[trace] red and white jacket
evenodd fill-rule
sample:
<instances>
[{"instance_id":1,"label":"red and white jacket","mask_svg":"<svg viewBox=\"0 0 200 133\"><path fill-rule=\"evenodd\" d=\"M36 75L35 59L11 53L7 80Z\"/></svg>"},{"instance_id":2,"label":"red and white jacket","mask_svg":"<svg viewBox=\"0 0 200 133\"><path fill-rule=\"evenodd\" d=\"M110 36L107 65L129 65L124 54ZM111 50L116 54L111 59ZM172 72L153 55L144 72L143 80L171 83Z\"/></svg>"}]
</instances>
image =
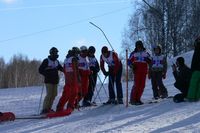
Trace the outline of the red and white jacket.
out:
<instances>
[{"instance_id":1,"label":"red and white jacket","mask_svg":"<svg viewBox=\"0 0 200 133\"><path fill-rule=\"evenodd\" d=\"M135 72L142 73L147 73L148 69L148 63L149 65L151 61L150 54L148 52L144 51L139 51L137 52L132 52L130 55L129 60L129 64L133 64L135 68Z\"/></svg>"},{"instance_id":2,"label":"red and white jacket","mask_svg":"<svg viewBox=\"0 0 200 133\"><path fill-rule=\"evenodd\" d=\"M86 75L84 74L89 75L90 73L89 62L88 57L85 57L85 58L79 55L78 58L78 67L81 75Z\"/></svg>"},{"instance_id":3,"label":"red and white jacket","mask_svg":"<svg viewBox=\"0 0 200 133\"><path fill-rule=\"evenodd\" d=\"M119 59L117 54L115 52L109 51L108 50L109 54L109 57L107 58L103 55L101 55L100 60L100 66L103 73L107 72L105 70L104 63L106 62L108 65L108 67L113 69L113 74L116 75L119 69L121 64L121 60Z\"/></svg>"}]
</instances>

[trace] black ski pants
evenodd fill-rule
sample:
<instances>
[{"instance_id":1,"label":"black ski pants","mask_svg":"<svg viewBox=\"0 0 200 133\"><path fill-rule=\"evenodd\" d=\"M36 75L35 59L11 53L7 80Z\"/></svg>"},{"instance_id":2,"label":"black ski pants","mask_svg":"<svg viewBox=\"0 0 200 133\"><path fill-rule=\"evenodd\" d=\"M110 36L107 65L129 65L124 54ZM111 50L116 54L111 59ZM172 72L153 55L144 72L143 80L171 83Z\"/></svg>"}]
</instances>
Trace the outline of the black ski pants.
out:
<instances>
[{"instance_id":1,"label":"black ski pants","mask_svg":"<svg viewBox=\"0 0 200 133\"><path fill-rule=\"evenodd\" d=\"M157 71L159 72L156 71L154 72L152 72L151 75L151 79L153 94L154 98L159 97L162 95L163 96L167 96L168 94L167 90L164 85L162 79L162 71Z\"/></svg>"},{"instance_id":2,"label":"black ski pants","mask_svg":"<svg viewBox=\"0 0 200 133\"><path fill-rule=\"evenodd\" d=\"M109 93L109 99L115 99L116 97L114 87L115 89L114 83L116 84L117 98L117 100L122 100L123 98L122 86L121 82L122 70L122 65L120 65L120 67L116 75L115 76L111 74L109 74L109 81L108 85Z\"/></svg>"},{"instance_id":3,"label":"black ski pants","mask_svg":"<svg viewBox=\"0 0 200 133\"><path fill-rule=\"evenodd\" d=\"M94 91L96 86L97 78L97 73L93 73L93 74L89 76L89 86L87 95L84 97L84 101L90 101L90 103L94 94Z\"/></svg>"}]
</instances>

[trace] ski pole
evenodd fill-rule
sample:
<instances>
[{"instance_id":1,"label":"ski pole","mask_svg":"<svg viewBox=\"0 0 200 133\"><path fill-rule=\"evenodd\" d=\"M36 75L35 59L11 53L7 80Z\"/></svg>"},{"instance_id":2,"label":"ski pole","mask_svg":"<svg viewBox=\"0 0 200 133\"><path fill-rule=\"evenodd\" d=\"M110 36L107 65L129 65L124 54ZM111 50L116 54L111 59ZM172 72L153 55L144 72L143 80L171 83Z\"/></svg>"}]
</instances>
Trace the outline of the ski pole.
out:
<instances>
[{"instance_id":1,"label":"ski pole","mask_svg":"<svg viewBox=\"0 0 200 133\"><path fill-rule=\"evenodd\" d=\"M91 22L89 22L89 23L99 29L103 34L106 39L112 50L113 52L114 50L110 42L106 36L103 30L99 27L93 23Z\"/></svg>"},{"instance_id":2,"label":"ski pole","mask_svg":"<svg viewBox=\"0 0 200 133\"><path fill-rule=\"evenodd\" d=\"M103 84L105 83L103 82L102 81L99 75L98 74L98 78L102 85ZM104 92L108 99L108 95L104 86L103 85L104 91ZM105 79L104 78L104 80L105 80Z\"/></svg>"},{"instance_id":3,"label":"ski pole","mask_svg":"<svg viewBox=\"0 0 200 133\"><path fill-rule=\"evenodd\" d=\"M42 90L40 97L38 110L38 114L40 114L40 109L42 98L43 93L44 89L44 85L45 86L43 83Z\"/></svg>"},{"instance_id":4,"label":"ski pole","mask_svg":"<svg viewBox=\"0 0 200 133\"><path fill-rule=\"evenodd\" d=\"M94 92L95 89L96 91L95 87L96 89L96 82L95 82L93 77L91 75L92 85L92 93L93 91L92 95ZM100 96L98 94L98 97L100 101L101 104L102 102Z\"/></svg>"},{"instance_id":5,"label":"ski pole","mask_svg":"<svg viewBox=\"0 0 200 133\"><path fill-rule=\"evenodd\" d=\"M95 97L94 98L93 102L95 102L96 99L100 92L101 88L102 88L107 77L106 75L98 91L97 92Z\"/></svg>"},{"instance_id":6,"label":"ski pole","mask_svg":"<svg viewBox=\"0 0 200 133\"><path fill-rule=\"evenodd\" d=\"M126 48L126 107L128 107L128 50Z\"/></svg>"}]
</instances>

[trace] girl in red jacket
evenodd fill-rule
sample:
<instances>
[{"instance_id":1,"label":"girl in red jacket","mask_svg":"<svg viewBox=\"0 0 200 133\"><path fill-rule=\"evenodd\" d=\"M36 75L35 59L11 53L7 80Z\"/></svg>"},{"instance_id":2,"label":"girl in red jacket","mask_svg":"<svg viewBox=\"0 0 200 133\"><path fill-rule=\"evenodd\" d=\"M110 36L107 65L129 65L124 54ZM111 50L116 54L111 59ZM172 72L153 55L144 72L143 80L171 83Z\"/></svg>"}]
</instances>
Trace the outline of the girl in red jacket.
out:
<instances>
[{"instance_id":1,"label":"girl in red jacket","mask_svg":"<svg viewBox=\"0 0 200 133\"><path fill-rule=\"evenodd\" d=\"M78 96L78 91L80 87L80 78L78 68L78 66L77 51L73 49L72 51L69 51L67 56L64 62L64 68L65 80L65 84L62 95L58 103L56 112L63 112L59 114L61 115L65 115L69 114L74 110L75 106ZM68 101L67 108L64 112L64 106Z\"/></svg>"},{"instance_id":2,"label":"girl in red jacket","mask_svg":"<svg viewBox=\"0 0 200 133\"><path fill-rule=\"evenodd\" d=\"M137 41L135 45L135 49L130 55L129 60L128 58L128 63L132 70L133 70L134 76L134 85L133 85L130 97L130 104L135 105L140 105L144 103L141 101L141 97L143 93L145 87L146 77L148 69L148 65L151 61L149 53L147 52L146 51L143 45L142 41Z\"/></svg>"},{"instance_id":3,"label":"girl in red jacket","mask_svg":"<svg viewBox=\"0 0 200 133\"><path fill-rule=\"evenodd\" d=\"M89 77L91 73L89 65L88 52L88 50L86 46L81 46L80 49L80 55L78 57L78 65L79 63L78 67L81 79L81 86L79 90L78 102L88 94L89 81Z\"/></svg>"}]
</instances>

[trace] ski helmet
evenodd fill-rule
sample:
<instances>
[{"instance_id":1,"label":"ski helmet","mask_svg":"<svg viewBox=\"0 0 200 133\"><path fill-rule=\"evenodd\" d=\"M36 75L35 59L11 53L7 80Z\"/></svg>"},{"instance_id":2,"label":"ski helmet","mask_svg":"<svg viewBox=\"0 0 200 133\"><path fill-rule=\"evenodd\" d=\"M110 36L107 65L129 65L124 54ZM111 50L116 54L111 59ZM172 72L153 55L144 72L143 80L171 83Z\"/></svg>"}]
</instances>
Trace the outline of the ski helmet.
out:
<instances>
[{"instance_id":1,"label":"ski helmet","mask_svg":"<svg viewBox=\"0 0 200 133\"><path fill-rule=\"evenodd\" d=\"M77 47L72 47L72 51L77 54L80 54L80 49Z\"/></svg>"},{"instance_id":2,"label":"ski helmet","mask_svg":"<svg viewBox=\"0 0 200 133\"><path fill-rule=\"evenodd\" d=\"M80 49L80 51L87 51L87 47L85 46L81 46Z\"/></svg>"},{"instance_id":3,"label":"ski helmet","mask_svg":"<svg viewBox=\"0 0 200 133\"><path fill-rule=\"evenodd\" d=\"M68 50L66 57L67 58L71 57L73 53L73 51L72 50Z\"/></svg>"},{"instance_id":4,"label":"ski helmet","mask_svg":"<svg viewBox=\"0 0 200 133\"><path fill-rule=\"evenodd\" d=\"M57 48L56 47L52 47L49 51L50 55L57 54L59 52Z\"/></svg>"},{"instance_id":5,"label":"ski helmet","mask_svg":"<svg viewBox=\"0 0 200 133\"><path fill-rule=\"evenodd\" d=\"M108 51L108 47L107 46L103 46L101 50L102 53L107 53Z\"/></svg>"},{"instance_id":6,"label":"ski helmet","mask_svg":"<svg viewBox=\"0 0 200 133\"><path fill-rule=\"evenodd\" d=\"M159 49L159 52L160 54L162 49L160 45L156 45L156 47L155 45L153 49L155 52L155 49Z\"/></svg>"},{"instance_id":7,"label":"ski helmet","mask_svg":"<svg viewBox=\"0 0 200 133\"><path fill-rule=\"evenodd\" d=\"M136 41L135 46L136 47L140 47L144 48L143 43L143 42L139 40L140 41Z\"/></svg>"},{"instance_id":8,"label":"ski helmet","mask_svg":"<svg viewBox=\"0 0 200 133\"><path fill-rule=\"evenodd\" d=\"M90 46L88 49L88 52L91 53L95 53L96 50L94 46Z\"/></svg>"}]
</instances>

